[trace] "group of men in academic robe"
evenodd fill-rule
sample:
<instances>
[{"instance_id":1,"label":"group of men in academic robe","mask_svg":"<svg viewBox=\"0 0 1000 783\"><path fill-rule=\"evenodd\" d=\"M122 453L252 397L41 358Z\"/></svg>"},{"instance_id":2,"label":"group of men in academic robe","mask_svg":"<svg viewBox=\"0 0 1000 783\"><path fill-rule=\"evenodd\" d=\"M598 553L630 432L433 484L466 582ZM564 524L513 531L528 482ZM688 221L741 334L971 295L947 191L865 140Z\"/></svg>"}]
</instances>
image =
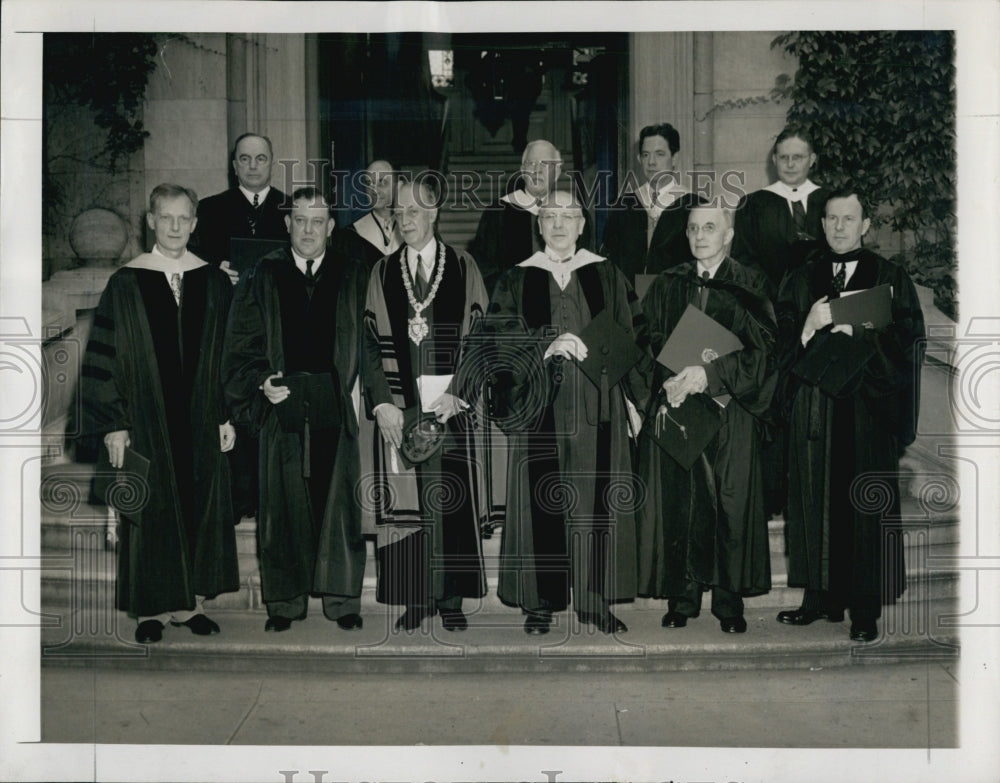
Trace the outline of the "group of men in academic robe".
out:
<instances>
[{"instance_id":1,"label":"group of men in academic robe","mask_svg":"<svg viewBox=\"0 0 1000 783\"><path fill-rule=\"evenodd\" d=\"M436 235L437 193L426 182L400 182L386 162L371 164L373 212L334 242L330 205L316 188L300 188L281 204L289 243L238 276L213 247L204 220L233 236L275 231L260 210L270 196L270 140L250 133L237 141L232 162L241 190L201 202L188 189L160 185L151 195L148 221L157 245L114 275L100 303L83 373L88 430L103 434L112 467L122 468L129 447L152 458L142 519L123 513L118 605L139 620L136 639L157 642L167 620L203 635L220 630L202 611L202 598L237 588L233 500L239 497L224 454L237 440L234 422L256 440L257 496L237 502L256 511L266 630L283 631L306 616L309 595L321 595L324 614L345 630L359 628L366 534L376 533L379 601L406 607L394 627L411 632L436 613L449 632L469 627L461 601L486 594L480 528L490 465L475 442L488 418L507 435L506 504L498 592L502 602L522 608L526 633L547 634L555 613L572 604L578 620L610 635L628 630L610 608L637 595L668 599L662 626L677 629L698 615L706 589L723 632L744 633L743 597L768 591L770 576L762 443L784 413L789 421L787 512L790 583L807 587L801 608L779 614L779 622L802 625L851 613L853 639L874 640L881 604L899 597L904 586L899 545L888 552L882 514L866 513L851 502L851 484L865 471L895 472L901 448L913 439L923 318L907 273L860 247L869 225L860 193L838 191L821 203L806 176L816 156L802 131L786 131L772 151L782 186L749 197L735 213L680 191L669 176L679 148L677 132L666 123L643 129L638 144L646 184L612 209L600 255L593 253L588 212L573 194L555 189L559 152L546 141L527 146L521 187L485 214L473 246L486 259L492 289L487 289L476 256L450 248ZM670 371L655 360L682 317L692 306L735 335L742 348ZM719 427L689 467L662 449L655 435L689 404L706 405ZM858 331L833 324L828 299L884 283L892 285L892 323ZM798 361L830 346L829 334L841 334L860 366L836 395L795 371ZM637 355L624 370L611 376L616 344L595 342L590 323L599 320ZM198 245L238 284L232 297L225 275L186 249L197 226ZM639 301L632 284L635 274L657 275ZM418 441L431 447L419 458L407 447Z\"/></svg>"}]
</instances>

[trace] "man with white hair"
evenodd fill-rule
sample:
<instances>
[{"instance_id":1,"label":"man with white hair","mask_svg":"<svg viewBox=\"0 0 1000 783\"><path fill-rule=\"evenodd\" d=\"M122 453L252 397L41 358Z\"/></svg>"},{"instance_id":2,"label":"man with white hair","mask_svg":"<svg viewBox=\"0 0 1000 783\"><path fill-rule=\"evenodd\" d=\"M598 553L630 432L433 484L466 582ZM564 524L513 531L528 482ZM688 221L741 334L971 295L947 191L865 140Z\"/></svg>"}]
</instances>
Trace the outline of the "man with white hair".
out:
<instances>
[{"instance_id":1,"label":"man with white hair","mask_svg":"<svg viewBox=\"0 0 1000 783\"><path fill-rule=\"evenodd\" d=\"M335 232L334 236L340 241L341 249L348 255L363 261L370 270L378 260L395 252L403 243L393 211L397 172L390 162L379 159L371 162L365 171L361 173L362 185L371 201L371 211L352 223L342 232Z\"/></svg>"},{"instance_id":2,"label":"man with white hair","mask_svg":"<svg viewBox=\"0 0 1000 783\"><path fill-rule=\"evenodd\" d=\"M540 250L534 228L540 204L554 190L562 169L562 159L559 150L548 140L536 140L528 143L522 156L519 187L506 194L484 212L475 236L468 248L481 272L488 294L502 274L516 264Z\"/></svg>"},{"instance_id":3,"label":"man with white hair","mask_svg":"<svg viewBox=\"0 0 1000 783\"><path fill-rule=\"evenodd\" d=\"M759 452L760 417L768 408L776 383L772 357L777 327L762 276L727 256L734 233L732 212L713 206L697 206L688 213L687 234L694 260L667 270L653 282L642 303L654 355L659 353L690 305L698 309L739 338L743 348L721 356L702 355L702 361L673 373L658 363L650 386L655 392L641 442L638 472L648 494L638 513L639 595L668 599L668 611L661 620L664 628L681 628L700 613L703 590L712 589L712 611L725 633L745 633L742 596L766 593L770 588L770 565ZM678 408L691 396L700 396L707 410L721 417L721 428L688 470L661 448L649 431L677 425ZM725 407L705 397L732 396Z\"/></svg>"}]
</instances>

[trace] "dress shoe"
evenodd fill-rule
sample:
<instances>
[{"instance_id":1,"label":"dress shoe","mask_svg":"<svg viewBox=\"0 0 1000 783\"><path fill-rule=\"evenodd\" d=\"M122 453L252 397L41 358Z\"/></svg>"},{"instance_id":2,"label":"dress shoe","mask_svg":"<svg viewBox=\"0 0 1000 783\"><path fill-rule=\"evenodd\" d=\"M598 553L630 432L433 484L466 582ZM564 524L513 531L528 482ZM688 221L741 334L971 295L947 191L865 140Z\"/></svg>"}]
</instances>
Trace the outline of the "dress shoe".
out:
<instances>
[{"instance_id":1,"label":"dress shoe","mask_svg":"<svg viewBox=\"0 0 1000 783\"><path fill-rule=\"evenodd\" d=\"M409 607L404 612L396 621L394 626L395 630L403 630L409 633L419 628L424 619L433 615L435 611L424 607Z\"/></svg>"},{"instance_id":2,"label":"dress shoe","mask_svg":"<svg viewBox=\"0 0 1000 783\"><path fill-rule=\"evenodd\" d=\"M726 633L744 633L747 629L747 624L743 616L733 616L735 617L722 618L720 621L721 630Z\"/></svg>"},{"instance_id":3,"label":"dress shoe","mask_svg":"<svg viewBox=\"0 0 1000 783\"><path fill-rule=\"evenodd\" d=\"M293 622L292 618L281 616L274 616L267 619L265 626L265 632L269 631L280 632L288 630Z\"/></svg>"},{"instance_id":4,"label":"dress shoe","mask_svg":"<svg viewBox=\"0 0 1000 783\"><path fill-rule=\"evenodd\" d=\"M219 633L220 629L219 625L204 614L197 614L183 622L170 621L174 627L187 626L195 635L209 635Z\"/></svg>"},{"instance_id":5,"label":"dress shoe","mask_svg":"<svg viewBox=\"0 0 1000 783\"><path fill-rule=\"evenodd\" d=\"M873 620L871 621L862 621L852 622L850 632L850 638L852 641L865 642L871 642L878 638L877 622Z\"/></svg>"},{"instance_id":6,"label":"dress shoe","mask_svg":"<svg viewBox=\"0 0 1000 783\"><path fill-rule=\"evenodd\" d=\"M662 617L661 626L665 628L682 628L686 626L688 619L688 617L678 612L670 610Z\"/></svg>"},{"instance_id":7,"label":"dress shoe","mask_svg":"<svg viewBox=\"0 0 1000 783\"><path fill-rule=\"evenodd\" d=\"M552 619L551 612L532 612L527 615L524 624L524 629L527 634L532 635L543 635L549 632Z\"/></svg>"},{"instance_id":8,"label":"dress shoe","mask_svg":"<svg viewBox=\"0 0 1000 783\"><path fill-rule=\"evenodd\" d=\"M363 619L358 613L351 613L346 615L336 618L335 622L341 629L346 630L361 629L363 626Z\"/></svg>"},{"instance_id":9,"label":"dress shoe","mask_svg":"<svg viewBox=\"0 0 1000 783\"><path fill-rule=\"evenodd\" d=\"M463 631L467 629L468 625L467 618L461 610L447 610L441 609L440 613L444 629L448 631Z\"/></svg>"},{"instance_id":10,"label":"dress shoe","mask_svg":"<svg viewBox=\"0 0 1000 783\"><path fill-rule=\"evenodd\" d=\"M145 644L159 642L162 638L163 623L157 620L147 620L140 623L137 627L135 633L135 638L137 642Z\"/></svg>"},{"instance_id":11,"label":"dress shoe","mask_svg":"<svg viewBox=\"0 0 1000 783\"><path fill-rule=\"evenodd\" d=\"M836 611L820 610L811 610L800 607L800 608L793 610L780 611L777 616L777 621L786 624L798 626L803 626L808 625L820 619L824 619L830 622L842 622L844 618L843 610Z\"/></svg>"},{"instance_id":12,"label":"dress shoe","mask_svg":"<svg viewBox=\"0 0 1000 783\"><path fill-rule=\"evenodd\" d=\"M578 618L581 623L594 625L600 631L606 634L623 633L628 630L626 625L619 619L609 611L595 613L577 613Z\"/></svg>"}]
</instances>

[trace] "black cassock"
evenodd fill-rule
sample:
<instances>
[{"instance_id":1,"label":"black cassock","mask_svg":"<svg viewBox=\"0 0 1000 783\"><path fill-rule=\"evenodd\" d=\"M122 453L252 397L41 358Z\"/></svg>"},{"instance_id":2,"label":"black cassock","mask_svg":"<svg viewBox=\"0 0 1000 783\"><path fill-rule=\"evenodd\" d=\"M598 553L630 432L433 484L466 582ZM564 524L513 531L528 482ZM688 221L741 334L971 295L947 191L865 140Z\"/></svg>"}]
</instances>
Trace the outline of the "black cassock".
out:
<instances>
[{"instance_id":1,"label":"black cassock","mask_svg":"<svg viewBox=\"0 0 1000 783\"><path fill-rule=\"evenodd\" d=\"M344 259L327 248L311 298L307 293L304 279L288 249L265 257L237 286L226 340L224 362L225 390L235 413L259 439L260 489L258 535L263 598L266 602L287 600L308 593L342 596L360 596L366 551L361 532L360 512L353 494L360 470L355 409L350 393L358 373L359 328L367 275L364 266ZM341 426L327 431L312 430L309 441L311 476L304 477L304 435L282 430L274 407L259 389L266 378L278 372L333 372L337 387Z\"/></svg>"},{"instance_id":2,"label":"black cassock","mask_svg":"<svg viewBox=\"0 0 1000 783\"><path fill-rule=\"evenodd\" d=\"M875 350L856 379L836 398L798 380L787 370L818 343L814 337L804 349L799 338L811 305L824 295L833 296L832 264L836 257L830 251L819 253L805 266L787 275L776 306L780 329L782 380L788 385L780 392L790 410L789 502L787 522L790 585L830 591L848 607L864 601L873 606L894 601L905 589L902 543L889 520L899 516L898 462L903 448L915 439L924 322L916 291L905 270L864 249L844 257L860 259L845 290L862 290L888 282L893 288L892 325L880 329L856 331L852 339L870 344ZM865 490L864 473L876 482ZM872 503L871 492L886 502ZM858 476L863 482L851 488Z\"/></svg>"},{"instance_id":3,"label":"black cassock","mask_svg":"<svg viewBox=\"0 0 1000 783\"><path fill-rule=\"evenodd\" d=\"M630 283L634 283L634 277L638 274L656 274L692 259L686 231L689 210L700 200L693 194L688 193L683 195L666 207L658 218L651 240L647 243L648 214L634 194L627 194L610 209L600 252L625 274Z\"/></svg>"},{"instance_id":4,"label":"black cassock","mask_svg":"<svg viewBox=\"0 0 1000 783\"><path fill-rule=\"evenodd\" d=\"M132 448L150 460L147 501L138 526L121 514L116 605L131 616L146 616L195 607L195 595L211 596L238 588L238 572L227 460L221 451L219 426L229 420L220 378L220 363L225 325L232 294L227 276L208 265L184 272L180 308L162 271L126 266L111 276L97 309L82 371L84 431L95 435L127 429Z\"/></svg>"},{"instance_id":5,"label":"black cassock","mask_svg":"<svg viewBox=\"0 0 1000 783\"><path fill-rule=\"evenodd\" d=\"M762 594L770 589L770 562L759 449L760 415L768 409L775 386L773 355L776 333L772 307L764 294L765 284L759 274L728 258L719 266L709 290L705 313L740 338L744 349L715 359L706 368L710 394L732 394L727 407L721 410L723 426L690 470L685 470L649 437L658 405L666 404L661 385L672 373L657 362L651 386L654 393L640 442L639 477L645 488L645 501L638 510L639 595L670 599L684 594L688 580L742 595ZM654 355L660 351L690 302L700 294L693 261L663 273L653 282L642 303Z\"/></svg>"}]
</instances>

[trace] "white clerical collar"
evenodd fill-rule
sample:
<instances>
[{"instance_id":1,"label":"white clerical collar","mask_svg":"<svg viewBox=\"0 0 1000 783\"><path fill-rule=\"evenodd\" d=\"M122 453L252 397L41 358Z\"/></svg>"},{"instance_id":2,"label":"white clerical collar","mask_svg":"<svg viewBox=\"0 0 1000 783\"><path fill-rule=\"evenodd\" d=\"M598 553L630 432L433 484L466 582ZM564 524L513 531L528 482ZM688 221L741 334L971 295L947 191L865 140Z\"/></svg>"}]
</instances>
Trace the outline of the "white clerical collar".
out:
<instances>
[{"instance_id":1,"label":"white clerical collar","mask_svg":"<svg viewBox=\"0 0 1000 783\"><path fill-rule=\"evenodd\" d=\"M416 267L418 254L422 260L424 267L425 274L429 280L434 267L435 260L435 256L437 248L436 238L432 236L426 245L419 250L415 250L411 247L407 245L407 261L410 273L412 279L416 280Z\"/></svg>"},{"instance_id":2,"label":"white clerical collar","mask_svg":"<svg viewBox=\"0 0 1000 783\"><path fill-rule=\"evenodd\" d=\"M779 180L766 187L765 190L772 192L786 199L790 204L797 201L801 202L807 211L808 205L807 201L810 194L820 187L808 179L800 185L794 188Z\"/></svg>"},{"instance_id":3,"label":"white clerical collar","mask_svg":"<svg viewBox=\"0 0 1000 783\"><path fill-rule=\"evenodd\" d=\"M258 203L262 204L265 200L271 188L270 185L266 186L256 194L239 184L239 189L247 199L250 204L253 204L254 195L258 195Z\"/></svg>"},{"instance_id":4,"label":"white clerical collar","mask_svg":"<svg viewBox=\"0 0 1000 783\"><path fill-rule=\"evenodd\" d=\"M539 209L539 204L538 199L525 191L524 189L517 189L502 197L501 201L509 203L533 214L537 216Z\"/></svg>"},{"instance_id":5,"label":"white clerical collar","mask_svg":"<svg viewBox=\"0 0 1000 783\"><path fill-rule=\"evenodd\" d=\"M696 264L698 277L703 277L706 272L709 274L709 279L713 279L725 260L724 258L712 268L704 267L699 259Z\"/></svg>"},{"instance_id":6,"label":"white clerical collar","mask_svg":"<svg viewBox=\"0 0 1000 783\"><path fill-rule=\"evenodd\" d=\"M307 275L307 259L299 254L291 247L291 252L296 265L296 266L303 275ZM316 275L325 256L325 248L323 253L313 260L312 271L313 275Z\"/></svg>"},{"instance_id":7,"label":"white clerical collar","mask_svg":"<svg viewBox=\"0 0 1000 783\"><path fill-rule=\"evenodd\" d=\"M561 261L542 251L538 251L524 261L518 264L519 267L533 267L543 269L551 274L561 289L565 289L573 272L582 267L594 263L602 262L606 259L585 249L579 249L568 261Z\"/></svg>"}]
</instances>

